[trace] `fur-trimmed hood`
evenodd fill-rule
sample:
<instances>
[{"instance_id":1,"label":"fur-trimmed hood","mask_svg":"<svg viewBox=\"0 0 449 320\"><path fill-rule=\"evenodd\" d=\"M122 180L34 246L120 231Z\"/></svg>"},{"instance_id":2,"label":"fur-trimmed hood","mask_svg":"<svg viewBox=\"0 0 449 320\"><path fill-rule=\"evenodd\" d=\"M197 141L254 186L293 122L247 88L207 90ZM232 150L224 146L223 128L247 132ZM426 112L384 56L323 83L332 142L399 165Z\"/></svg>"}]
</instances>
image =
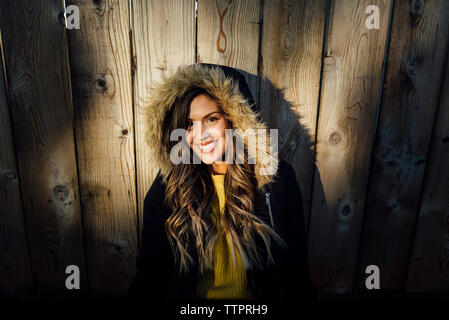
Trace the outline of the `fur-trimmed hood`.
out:
<instances>
[{"instance_id":1,"label":"fur-trimmed hood","mask_svg":"<svg viewBox=\"0 0 449 320\"><path fill-rule=\"evenodd\" d=\"M241 73L231 68L217 65L203 64L195 64L180 68L173 74L165 79L151 90L148 102L144 105L143 114L145 125L145 139L150 151L150 155L158 168L165 183L174 165L171 161L167 146L162 144L162 127L166 114L173 106L175 102L191 89L196 88L202 88L214 97L232 122L235 129L240 129L243 133L248 129L253 129L248 131L251 138L257 138L257 146L255 150L248 148L248 156L256 160L255 167L255 174L259 189L273 181L278 169L278 157L276 144L270 144L270 131L266 124L260 121L258 108L253 99L247 84ZM269 165L272 170L266 172ZM266 129L260 132L259 129Z\"/></svg>"}]
</instances>

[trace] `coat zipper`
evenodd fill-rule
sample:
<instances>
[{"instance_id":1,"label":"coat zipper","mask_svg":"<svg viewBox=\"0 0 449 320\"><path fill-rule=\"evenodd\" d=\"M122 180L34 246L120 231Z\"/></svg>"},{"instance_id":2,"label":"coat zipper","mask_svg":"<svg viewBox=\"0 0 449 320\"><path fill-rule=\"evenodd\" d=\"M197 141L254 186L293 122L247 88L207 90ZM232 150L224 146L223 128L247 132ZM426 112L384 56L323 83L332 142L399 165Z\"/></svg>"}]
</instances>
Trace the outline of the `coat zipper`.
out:
<instances>
[{"instance_id":1,"label":"coat zipper","mask_svg":"<svg viewBox=\"0 0 449 320\"><path fill-rule=\"evenodd\" d=\"M268 210L270 218L271 224L273 228L273 230L275 230L274 225L274 223L272 213L270 199L270 193L265 193L266 201L266 205L268 206Z\"/></svg>"},{"instance_id":2,"label":"coat zipper","mask_svg":"<svg viewBox=\"0 0 449 320\"><path fill-rule=\"evenodd\" d=\"M255 282L254 275L254 271L250 271L249 278L250 285L254 294L256 299L262 298L262 289L257 287ZM274 223L272 213L270 198L270 193L265 193L266 205L267 205L271 224L274 231Z\"/></svg>"}]
</instances>

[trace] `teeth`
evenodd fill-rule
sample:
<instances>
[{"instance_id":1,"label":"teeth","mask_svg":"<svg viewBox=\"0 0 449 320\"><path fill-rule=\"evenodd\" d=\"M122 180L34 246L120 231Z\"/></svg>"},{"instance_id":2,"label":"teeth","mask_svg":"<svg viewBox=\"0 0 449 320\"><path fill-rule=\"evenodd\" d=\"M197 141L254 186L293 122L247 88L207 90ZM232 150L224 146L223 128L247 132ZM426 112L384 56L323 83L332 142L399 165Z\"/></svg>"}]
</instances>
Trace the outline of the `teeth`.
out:
<instances>
[{"instance_id":1,"label":"teeth","mask_svg":"<svg viewBox=\"0 0 449 320\"><path fill-rule=\"evenodd\" d=\"M210 151L215 147L216 143L215 141L212 142L204 146L201 145L199 146L202 151L208 152Z\"/></svg>"}]
</instances>

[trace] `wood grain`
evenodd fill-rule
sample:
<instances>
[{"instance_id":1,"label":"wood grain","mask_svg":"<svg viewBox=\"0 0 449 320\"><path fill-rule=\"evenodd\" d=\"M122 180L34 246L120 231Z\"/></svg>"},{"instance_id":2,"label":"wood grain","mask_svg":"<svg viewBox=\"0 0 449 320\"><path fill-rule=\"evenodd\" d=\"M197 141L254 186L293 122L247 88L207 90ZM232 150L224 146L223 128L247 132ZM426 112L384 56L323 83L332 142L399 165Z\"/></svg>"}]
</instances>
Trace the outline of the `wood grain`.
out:
<instances>
[{"instance_id":1,"label":"wood grain","mask_svg":"<svg viewBox=\"0 0 449 320\"><path fill-rule=\"evenodd\" d=\"M449 287L449 168L449 114L449 63L446 62L446 76L442 87L437 121L430 148L430 155L423 189L421 206L418 218L417 230L414 239L414 245L408 274L407 291L448 291Z\"/></svg>"},{"instance_id":2,"label":"wood grain","mask_svg":"<svg viewBox=\"0 0 449 320\"><path fill-rule=\"evenodd\" d=\"M351 292L358 251L358 243L361 227L370 159L374 135L378 98L390 11L390 0L353 2L341 0L332 2L327 35L324 62L323 79L317 136L316 155L317 172L315 172L309 235L309 259L313 281L320 292L343 293ZM364 24L368 16L364 11L369 4L379 6L380 22L380 29L367 29Z\"/></svg>"},{"instance_id":3,"label":"wood grain","mask_svg":"<svg viewBox=\"0 0 449 320\"><path fill-rule=\"evenodd\" d=\"M232 67L244 71L244 75L256 103L258 98L258 61L259 39L260 7L260 0L239 0L235 1L223 0L199 0L198 4L197 57L198 62L218 64Z\"/></svg>"},{"instance_id":4,"label":"wood grain","mask_svg":"<svg viewBox=\"0 0 449 320\"><path fill-rule=\"evenodd\" d=\"M73 4L79 6L81 19L80 30L68 30L68 40L73 92L78 162L86 242L86 248L91 294L104 296L125 294L135 273L135 261L138 243L137 228L133 109L132 101L129 5L128 1L78 1L67 1L67 5Z\"/></svg>"},{"instance_id":5,"label":"wood grain","mask_svg":"<svg viewBox=\"0 0 449 320\"><path fill-rule=\"evenodd\" d=\"M279 136L279 149L281 157L288 161L295 169L302 193L304 209L306 210L305 223L307 227L311 200L311 190L314 161L315 134L316 126L321 67L322 43L326 10L326 1L298 1L274 0L264 2L261 53L261 62L260 107L264 120L273 128L277 128Z\"/></svg>"},{"instance_id":6,"label":"wood grain","mask_svg":"<svg viewBox=\"0 0 449 320\"><path fill-rule=\"evenodd\" d=\"M38 294L55 296L76 295L83 293L87 290L80 205L73 130L73 119L67 58L67 50L64 26L59 21L58 16L63 10L61 0L45 1L3 1L0 10L0 26L2 33L9 89L8 93L14 133L14 146L16 151L19 174L17 178L20 182L33 272ZM65 287L65 267L72 264L77 265L81 273L81 290L68 291ZM15 217L17 225L18 234L24 235L19 217ZM27 255L26 250L17 254ZM24 272L24 280L28 277Z\"/></svg>"},{"instance_id":7,"label":"wood grain","mask_svg":"<svg viewBox=\"0 0 449 320\"><path fill-rule=\"evenodd\" d=\"M145 1L133 0L133 45L135 66L134 81L134 98L136 126L136 149L139 220L140 232L142 227L143 202L146 194L156 176L158 169L149 155L145 141L143 120L141 111L149 94L149 89L155 84L160 82L164 76L168 76L180 66L187 65L195 63L195 0L182 1L172 0L165 1L153 0Z\"/></svg>"},{"instance_id":8,"label":"wood grain","mask_svg":"<svg viewBox=\"0 0 449 320\"><path fill-rule=\"evenodd\" d=\"M358 271L356 275L358 286L363 291L366 265L373 264L379 266L381 273L381 289L389 291L404 290L411 253L425 170L428 160L428 154L438 103L449 37L448 19L449 9L449 1L439 1L396 1L395 5L380 116L368 191L363 234Z\"/></svg>"},{"instance_id":9,"label":"wood grain","mask_svg":"<svg viewBox=\"0 0 449 320\"><path fill-rule=\"evenodd\" d=\"M1 34L0 36L0 143L1 147L0 158L0 296L3 295L14 297L31 295L34 286L31 270L29 253L26 232L25 228L20 186L13 141L13 134L10 121L10 115L8 107L6 83L4 75Z\"/></svg>"}]
</instances>

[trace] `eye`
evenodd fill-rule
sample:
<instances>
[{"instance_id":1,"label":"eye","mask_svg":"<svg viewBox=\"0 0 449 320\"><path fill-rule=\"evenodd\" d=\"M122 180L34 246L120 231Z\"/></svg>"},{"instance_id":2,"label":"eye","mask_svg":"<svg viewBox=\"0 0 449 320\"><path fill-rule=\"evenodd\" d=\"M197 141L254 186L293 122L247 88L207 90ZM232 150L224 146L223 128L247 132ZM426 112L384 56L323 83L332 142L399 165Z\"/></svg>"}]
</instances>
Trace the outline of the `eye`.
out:
<instances>
[{"instance_id":1,"label":"eye","mask_svg":"<svg viewBox=\"0 0 449 320\"><path fill-rule=\"evenodd\" d=\"M215 117L211 117L208 119L209 123L213 123L217 121L219 119Z\"/></svg>"}]
</instances>

